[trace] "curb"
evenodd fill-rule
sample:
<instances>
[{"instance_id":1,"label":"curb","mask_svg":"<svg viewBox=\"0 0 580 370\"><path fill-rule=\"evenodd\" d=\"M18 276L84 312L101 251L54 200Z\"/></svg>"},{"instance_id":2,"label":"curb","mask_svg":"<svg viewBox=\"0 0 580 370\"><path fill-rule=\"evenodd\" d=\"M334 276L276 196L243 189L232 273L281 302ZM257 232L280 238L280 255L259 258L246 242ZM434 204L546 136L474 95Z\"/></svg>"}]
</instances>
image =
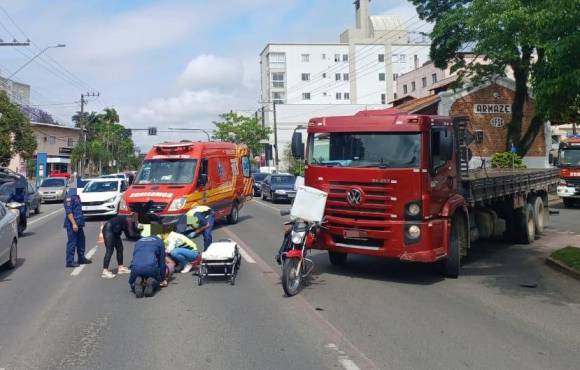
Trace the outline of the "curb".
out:
<instances>
[{"instance_id":1,"label":"curb","mask_svg":"<svg viewBox=\"0 0 580 370\"><path fill-rule=\"evenodd\" d=\"M546 264L555 269L566 274L567 275L580 281L580 272L579 272L560 262L550 257L546 257Z\"/></svg>"}]
</instances>

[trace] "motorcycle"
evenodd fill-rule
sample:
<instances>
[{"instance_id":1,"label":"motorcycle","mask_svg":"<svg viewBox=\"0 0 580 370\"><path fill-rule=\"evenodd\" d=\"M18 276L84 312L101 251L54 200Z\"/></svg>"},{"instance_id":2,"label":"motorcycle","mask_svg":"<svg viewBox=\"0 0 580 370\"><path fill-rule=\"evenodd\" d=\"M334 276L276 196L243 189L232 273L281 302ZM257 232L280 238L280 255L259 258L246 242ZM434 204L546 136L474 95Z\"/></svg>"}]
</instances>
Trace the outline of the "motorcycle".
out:
<instances>
[{"instance_id":1,"label":"motorcycle","mask_svg":"<svg viewBox=\"0 0 580 370\"><path fill-rule=\"evenodd\" d=\"M308 222L300 219L296 219L284 223L291 228L288 238L285 242L290 243L281 254L282 276L282 286L285 293L289 298L298 294L303 287L314 267L314 262L306 257L309 249L314 245L318 231L321 226L319 222ZM284 216L290 215L290 210L281 210L279 215Z\"/></svg>"}]
</instances>

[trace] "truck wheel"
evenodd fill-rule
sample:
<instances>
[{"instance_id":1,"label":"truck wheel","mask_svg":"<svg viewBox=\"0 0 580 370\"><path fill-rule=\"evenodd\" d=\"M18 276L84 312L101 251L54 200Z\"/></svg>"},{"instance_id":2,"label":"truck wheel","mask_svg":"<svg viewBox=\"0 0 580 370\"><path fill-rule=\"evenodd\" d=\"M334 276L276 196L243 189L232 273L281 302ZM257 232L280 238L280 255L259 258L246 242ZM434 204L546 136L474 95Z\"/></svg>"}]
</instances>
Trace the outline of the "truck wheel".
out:
<instances>
[{"instance_id":1,"label":"truck wheel","mask_svg":"<svg viewBox=\"0 0 580 370\"><path fill-rule=\"evenodd\" d=\"M341 266L346 264L348 254L346 253L329 251L328 254L329 254L329 258L331 265L336 266Z\"/></svg>"},{"instance_id":2,"label":"truck wheel","mask_svg":"<svg viewBox=\"0 0 580 370\"><path fill-rule=\"evenodd\" d=\"M570 198L563 198L563 203L565 208L572 208L574 205L574 200Z\"/></svg>"},{"instance_id":3,"label":"truck wheel","mask_svg":"<svg viewBox=\"0 0 580 370\"><path fill-rule=\"evenodd\" d=\"M461 257L466 254L468 242L467 226L464 217L460 214L455 214L452 219L451 224L451 230L449 242L448 254L447 258L442 261L442 272L445 277L450 278L458 278L461 264Z\"/></svg>"},{"instance_id":4,"label":"truck wheel","mask_svg":"<svg viewBox=\"0 0 580 370\"><path fill-rule=\"evenodd\" d=\"M526 204L525 206L515 212L515 236L516 242L522 244L529 244L534 241L536 232L534 218L534 212L531 204Z\"/></svg>"},{"instance_id":5,"label":"truck wheel","mask_svg":"<svg viewBox=\"0 0 580 370\"><path fill-rule=\"evenodd\" d=\"M237 202L234 202L230 213L227 218L228 222L231 224L235 224L238 222L239 218L239 207Z\"/></svg>"},{"instance_id":6,"label":"truck wheel","mask_svg":"<svg viewBox=\"0 0 580 370\"><path fill-rule=\"evenodd\" d=\"M544 232L544 229L547 218L546 214L547 214L542 197L537 196L532 200L531 204L533 208L533 214L534 218L535 230L536 234L540 234Z\"/></svg>"}]
</instances>

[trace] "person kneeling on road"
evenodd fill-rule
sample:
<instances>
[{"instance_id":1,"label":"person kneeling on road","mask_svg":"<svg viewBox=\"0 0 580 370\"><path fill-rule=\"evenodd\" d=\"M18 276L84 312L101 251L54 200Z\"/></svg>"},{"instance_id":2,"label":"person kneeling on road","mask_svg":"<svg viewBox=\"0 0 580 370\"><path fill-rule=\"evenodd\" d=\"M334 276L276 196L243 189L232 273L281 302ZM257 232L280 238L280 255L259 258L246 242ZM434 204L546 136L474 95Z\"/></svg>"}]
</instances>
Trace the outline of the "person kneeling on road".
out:
<instances>
[{"instance_id":1,"label":"person kneeling on road","mask_svg":"<svg viewBox=\"0 0 580 370\"><path fill-rule=\"evenodd\" d=\"M195 243L185 235L166 229L164 231L163 238L166 252L176 261L177 261L182 268L181 273L186 273L190 272L194 265L199 263L201 259L201 255L198 251Z\"/></svg>"},{"instance_id":2,"label":"person kneeling on road","mask_svg":"<svg viewBox=\"0 0 580 370\"><path fill-rule=\"evenodd\" d=\"M130 222L137 223L137 214L135 212L129 217L122 215L118 215L108 220L105 224L102 230L102 233L106 250L103 262L103 271L101 277L109 279L116 277L109 269L110 261L114 250L116 250L116 256L118 267L118 274L126 274L131 273L129 269L123 265L123 245L121 235L124 231L127 235L129 232Z\"/></svg>"},{"instance_id":3,"label":"person kneeling on road","mask_svg":"<svg viewBox=\"0 0 580 370\"><path fill-rule=\"evenodd\" d=\"M212 244L212 230L214 225L215 219L214 211L208 206L201 205L193 208L186 213L186 222L189 229L182 233L191 239L195 238L198 234L203 234L204 244L204 252Z\"/></svg>"},{"instance_id":4,"label":"person kneeling on road","mask_svg":"<svg viewBox=\"0 0 580 370\"><path fill-rule=\"evenodd\" d=\"M150 236L142 238L136 242L133 253L133 257L130 268L131 268L129 283L137 298L142 298L144 295L150 298L159 287L161 282L165 280L165 276L166 272L164 244L162 240L156 236Z\"/></svg>"}]
</instances>

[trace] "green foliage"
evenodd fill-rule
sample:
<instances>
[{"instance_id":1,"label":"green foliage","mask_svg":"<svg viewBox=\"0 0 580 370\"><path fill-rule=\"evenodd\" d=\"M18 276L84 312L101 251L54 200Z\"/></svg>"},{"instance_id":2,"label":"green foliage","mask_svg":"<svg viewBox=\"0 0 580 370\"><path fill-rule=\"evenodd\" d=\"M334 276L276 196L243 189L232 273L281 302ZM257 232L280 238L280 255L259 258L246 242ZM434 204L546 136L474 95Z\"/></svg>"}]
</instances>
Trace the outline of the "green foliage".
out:
<instances>
[{"instance_id":1,"label":"green foliage","mask_svg":"<svg viewBox=\"0 0 580 370\"><path fill-rule=\"evenodd\" d=\"M504 76L506 67L510 67L514 71L515 91L511 121L508 127L506 149L513 143L518 149L518 154L525 155L542 127L545 120L564 120L579 113L580 71L578 53L580 42L578 23L580 16L580 5L577 0L410 0L416 7L420 18L435 23L431 36L432 40L430 55L436 66L459 71L460 80L468 78L475 84L485 83L497 76ZM522 133L523 105L529 98L528 87L533 82L536 114L526 132ZM461 53L467 46L477 55L485 57L485 63L467 63Z\"/></svg>"},{"instance_id":2,"label":"green foliage","mask_svg":"<svg viewBox=\"0 0 580 370\"><path fill-rule=\"evenodd\" d=\"M523 169L527 167L523 164L522 157L514 153L508 152L502 152L500 153L496 153L492 156L491 160L493 168L506 168L510 169L512 168L519 169Z\"/></svg>"},{"instance_id":3,"label":"green foliage","mask_svg":"<svg viewBox=\"0 0 580 370\"><path fill-rule=\"evenodd\" d=\"M552 253L550 257L556 260L561 262L579 272L580 272L580 248L573 246L568 246L558 250Z\"/></svg>"},{"instance_id":4,"label":"green foliage","mask_svg":"<svg viewBox=\"0 0 580 370\"><path fill-rule=\"evenodd\" d=\"M76 163L84 156L89 174L109 173L138 168L140 164L140 160L135 153L136 149L132 139L127 133L125 127L120 123L120 118L116 110L112 108L107 108L101 113L92 112L80 114L80 111L72 117L76 127L85 127L87 134L86 142L80 142L74 149L72 155L72 162Z\"/></svg>"},{"instance_id":5,"label":"green foliage","mask_svg":"<svg viewBox=\"0 0 580 370\"><path fill-rule=\"evenodd\" d=\"M37 146L36 139L33 133L30 123L17 106L11 103L5 92L0 91L0 114L2 115L0 119L0 165L5 166L9 163L11 158L16 154L20 154L23 159L28 159L32 157Z\"/></svg>"},{"instance_id":6,"label":"green foliage","mask_svg":"<svg viewBox=\"0 0 580 370\"><path fill-rule=\"evenodd\" d=\"M287 165L286 172L290 173L296 176L304 176L305 165L304 164L304 160L300 160L293 157L291 150L291 144L288 144L284 151L284 157L286 161Z\"/></svg>"},{"instance_id":7,"label":"green foliage","mask_svg":"<svg viewBox=\"0 0 580 370\"><path fill-rule=\"evenodd\" d=\"M212 138L226 142L230 142L247 145L251 152L252 156L260 154L263 146L260 141L268 139L272 131L269 127L264 127L253 117L249 117L232 112L220 114L221 121L214 121L213 123L217 128Z\"/></svg>"}]
</instances>

